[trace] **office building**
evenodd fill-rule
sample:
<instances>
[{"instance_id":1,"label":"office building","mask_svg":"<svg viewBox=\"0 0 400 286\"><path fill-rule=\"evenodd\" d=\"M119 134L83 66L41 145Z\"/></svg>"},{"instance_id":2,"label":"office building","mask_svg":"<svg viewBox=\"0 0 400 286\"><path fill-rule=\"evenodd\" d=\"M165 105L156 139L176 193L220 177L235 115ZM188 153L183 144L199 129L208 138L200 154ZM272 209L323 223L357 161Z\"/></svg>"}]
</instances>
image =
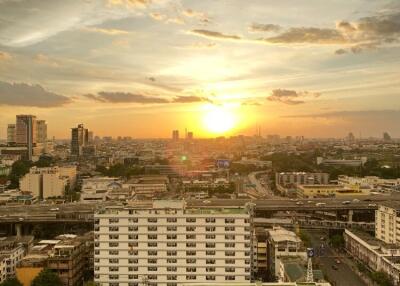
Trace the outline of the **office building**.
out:
<instances>
[{"instance_id":1,"label":"office building","mask_svg":"<svg viewBox=\"0 0 400 286\"><path fill-rule=\"evenodd\" d=\"M144 205L121 207L108 207L95 213L95 282L104 286L125 286L140 285L145 279L148 286L170 286L181 285L185 283L211 283L216 282L241 283L250 282L252 278L253 251L252 240L252 208L229 207L219 208L187 207L183 201L154 201Z\"/></svg>"},{"instance_id":2,"label":"office building","mask_svg":"<svg viewBox=\"0 0 400 286\"><path fill-rule=\"evenodd\" d=\"M47 124L45 120L37 120L36 122L37 128L37 132L36 139L37 143L46 143L47 139Z\"/></svg>"},{"instance_id":3,"label":"office building","mask_svg":"<svg viewBox=\"0 0 400 286\"><path fill-rule=\"evenodd\" d=\"M82 149L83 147L88 145L89 136L88 131L88 129L85 129L83 124L79 124L76 128L72 128L71 133L71 154L72 156L76 156L78 157L82 155Z\"/></svg>"},{"instance_id":4,"label":"office building","mask_svg":"<svg viewBox=\"0 0 400 286\"><path fill-rule=\"evenodd\" d=\"M51 167L45 168L31 167L29 172L25 176L20 179L20 190L23 192L31 193L33 197L36 197L40 199L46 199L50 197L58 197L63 196L65 191L67 187L72 188L76 181L76 168L74 173L73 167Z\"/></svg>"},{"instance_id":5,"label":"office building","mask_svg":"<svg viewBox=\"0 0 400 286\"><path fill-rule=\"evenodd\" d=\"M189 131L187 134L187 135L186 139L191 140L195 137L193 137L193 132Z\"/></svg>"},{"instance_id":6,"label":"office building","mask_svg":"<svg viewBox=\"0 0 400 286\"><path fill-rule=\"evenodd\" d=\"M384 202L378 206L378 208L375 212L375 237L383 242L391 244L396 243L400 243L400 233L396 230L399 228L400 230L400 204L393 202Z\"/></svg>"},{"instance_id":7,"label":"office building","mask_svg":"<svg viewBox=\"0 0 400 286\"><path fill-rule=\"evenodd\" d=\"M179 130L173 130L172 133L172 139L175 141L179 140Z\"/></svg>"},{"instance_id":8,"label":"office building","mask_svg":"<svg viewBox=\"0 0 400 286\"><path fill-rule=\"evenodd\" d=\"M22 146L27 146L27 159L32 161L33 152L33 148L36 144L37 128L36 120L36 116L30 115L16 115L16 144Z\"/></svg>"},{"instance_id":9,"label":"office building","mask_svg":"<svg viewBox=\"0 0 400 286\"><path fill-rule=\"evenodd\" d=\"M7 144L12 145L16 143L16 124L8 124L7 129Z\"/></svg>"}]
</instances>

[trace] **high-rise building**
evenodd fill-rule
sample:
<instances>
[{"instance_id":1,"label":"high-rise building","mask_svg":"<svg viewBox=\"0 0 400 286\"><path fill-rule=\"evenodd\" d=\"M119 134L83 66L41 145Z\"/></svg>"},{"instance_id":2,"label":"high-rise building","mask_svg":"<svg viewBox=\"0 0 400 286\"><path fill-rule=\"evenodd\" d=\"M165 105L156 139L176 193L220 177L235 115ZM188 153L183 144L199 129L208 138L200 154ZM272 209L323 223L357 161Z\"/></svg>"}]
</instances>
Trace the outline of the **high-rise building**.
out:
<instances>
[{"instance_id":1,"label":"high-rise building","mask_svg":"<svg viewBox=\"0 0 400 286\"><path fill-rule=\"evenodd\" d=\"M47 124L45 120L38 120L36 121L37 125L37 133L36 140L37 138L37 143L46 143L47 139Z\"/></svg>"},{"instance_id":2,"label":"high-rise building","mask_svg":"<svg viewBox=\"0 0 400 286\"><path fill-rule=\"evenodd\" d=\"M400 229L400 205L393 202L387 201L389 202L384 202L380 204L375 212L375 236L376 238L389 244L400 244L400 233L396 230Z\"/></svg>"},{"instance_id":3,"label":"high-rise building","mask_svg":"<svg viewBox=\"0 0 400 286\"><path fill-rule=\"evenodd\" d=\"M93 131L88 131L88 143L91 144L94 142L94 136Z\"/></svg>"},{"instance_id":4,"label":"high-rise building","mask_svg":"<svg viewBox=\"0 0 400 286\"><path fill-rule=\"evenodd\" d=\"M95 272L95 283L106 286L117 285L121 286L140 285L145 278L147 285L165 286L182 285L186 283L207 283L216 282L243 283L250 282L252 278L253 260L252 212L250 208L231 207L217 208L188 207L181 201L154 201L147 206L127 207L109 207L95 213L95 252L94 256Z\"/></svg>"},{"instance_id":5,"label":"high-rise building","mask_svg":"<svg viewBox=\"0 0 400 286\"><path fill-rule=\"evenodd\" d=\"M179 130L173 130L172 133L172 139L175 141L179 140Z\"/></svg>"},{"instance_id":6,"label":"high-rise building","mask_svg":"<svg viewBox=\"0 0 400 286\"><path fill-rule=\"evenodd\" d=\"M89 135L88 129L85 129L83 124L79 124L76 128L72 128L71 135L71 155L76 156L81 156L82 154L82 148L87 145L88 145Z\"/></svg>"},{"instance_id":7,"label":"high-rise building","mask_svg":"<svg viewBox=\"0 0 400 286\"><path fill-rule=\"evenodd\" d=\"M187 134L187 138L188 140L192 140L193 138L193 132L190 132L190 130Z\"/></svg>"},{"instance_id":8,"label":"high-rise building","mask_svg":"<svg viewBox=\"0 0 400 286\"><path fill-rule=\"evenodd\" d=\"M7 143L10 144L15 144L16 142L16 125L14 124L8 124L7 129Z\"/></svg>"},{"instance_id":9,"label":"high-rise building","mask_svg":"<svg viewBox=\"0 0 400 286\"><path fill-rule=\"evenodd\" d=\"M384 132L383 135L383 140L386 141L391 141L391 137L389 133L388 132Z\"/></svg>"},{"instance_id":10,"label":"high-rise building","mask_svg":"<svg viewBox=\"0 0 400 286\"><path fill-rule=\"evenodd\" d=\"M32 160L33 148L36 144L37 128L36 120L36 116L30 115L16 115L16 144L27 147L28 156L27 156L29 160Z\"/></svg>"}]
</instances>

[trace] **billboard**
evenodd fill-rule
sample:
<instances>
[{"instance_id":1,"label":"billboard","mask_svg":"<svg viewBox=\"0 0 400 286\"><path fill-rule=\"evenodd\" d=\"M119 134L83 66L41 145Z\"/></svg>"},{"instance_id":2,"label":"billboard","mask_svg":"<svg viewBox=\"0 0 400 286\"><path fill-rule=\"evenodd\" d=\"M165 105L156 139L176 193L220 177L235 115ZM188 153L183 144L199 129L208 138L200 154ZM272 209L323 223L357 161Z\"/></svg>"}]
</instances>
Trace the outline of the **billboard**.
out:
<instances>
[{"instance_id":1,"label":"billboard","mask_svg":"<svg viewBox=\"0 0 400 286\"><path fill-rule=\"evenodd\" d=\"M216 167L219 168L229 168L230 164L230 161L227 159L217 159L216 162Z\"/></svg>"}]
</instances>

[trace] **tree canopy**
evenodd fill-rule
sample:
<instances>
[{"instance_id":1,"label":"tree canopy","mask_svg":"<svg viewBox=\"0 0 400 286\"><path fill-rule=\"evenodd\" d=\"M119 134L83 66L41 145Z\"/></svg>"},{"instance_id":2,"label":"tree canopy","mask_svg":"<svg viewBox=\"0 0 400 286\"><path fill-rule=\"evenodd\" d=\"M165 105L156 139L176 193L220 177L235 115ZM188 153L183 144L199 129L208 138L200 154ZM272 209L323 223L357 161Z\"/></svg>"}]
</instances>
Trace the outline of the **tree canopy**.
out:
<instances>
[{"instance_id":1,"label":"tree canopy","mask_svg":"<svg viewBox=\"0 0 400 286\"><path fill-rule=\"evenodd\" d=\"M21 282L19 282L19 280L15 278L10 278L12 279L8 279L1 283L0 282L0 286L23 286Z\"/></svg>"},{"instance_id":2,"label":"tree canopy","mask_svg":"<svg viewBox=\"0 0 400 286\"><path fill-rule=\"evenodd\" d=\"M62 286L63 284L60 279L58 275L52 271L48 269L45 269L41 271L32 282L31 286Z\"/></svg>"}]
</instances>

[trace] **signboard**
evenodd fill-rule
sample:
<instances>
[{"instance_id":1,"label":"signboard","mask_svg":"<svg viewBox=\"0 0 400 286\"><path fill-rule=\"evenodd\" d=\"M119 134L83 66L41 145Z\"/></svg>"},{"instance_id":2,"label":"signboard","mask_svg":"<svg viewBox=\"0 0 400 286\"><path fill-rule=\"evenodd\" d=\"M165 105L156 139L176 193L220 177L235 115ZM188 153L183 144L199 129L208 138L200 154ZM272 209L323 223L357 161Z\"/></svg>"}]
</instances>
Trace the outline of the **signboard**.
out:
<instances>
[{"instance_id":1,"label":"signboard","mask_svg":"<svg viewBox=\"0 0 400 286\"><path fill-rule=\"evenodd\" d=\"M310 258L314 257L314 253L315 255L314 250L313 248L312 248L307 248L307 257Z\"/></svg>"},{"instance_id":2,"label":"signboard","mask_svg":"<svg viewBox=\"0 0 400 286\"><path fill-rule=\"evenodd\" d=\"M216 162L216 166L219 168L229 168L230 164L230 161L226 159L217 159Z\"/></svg>"}]
</instances>

